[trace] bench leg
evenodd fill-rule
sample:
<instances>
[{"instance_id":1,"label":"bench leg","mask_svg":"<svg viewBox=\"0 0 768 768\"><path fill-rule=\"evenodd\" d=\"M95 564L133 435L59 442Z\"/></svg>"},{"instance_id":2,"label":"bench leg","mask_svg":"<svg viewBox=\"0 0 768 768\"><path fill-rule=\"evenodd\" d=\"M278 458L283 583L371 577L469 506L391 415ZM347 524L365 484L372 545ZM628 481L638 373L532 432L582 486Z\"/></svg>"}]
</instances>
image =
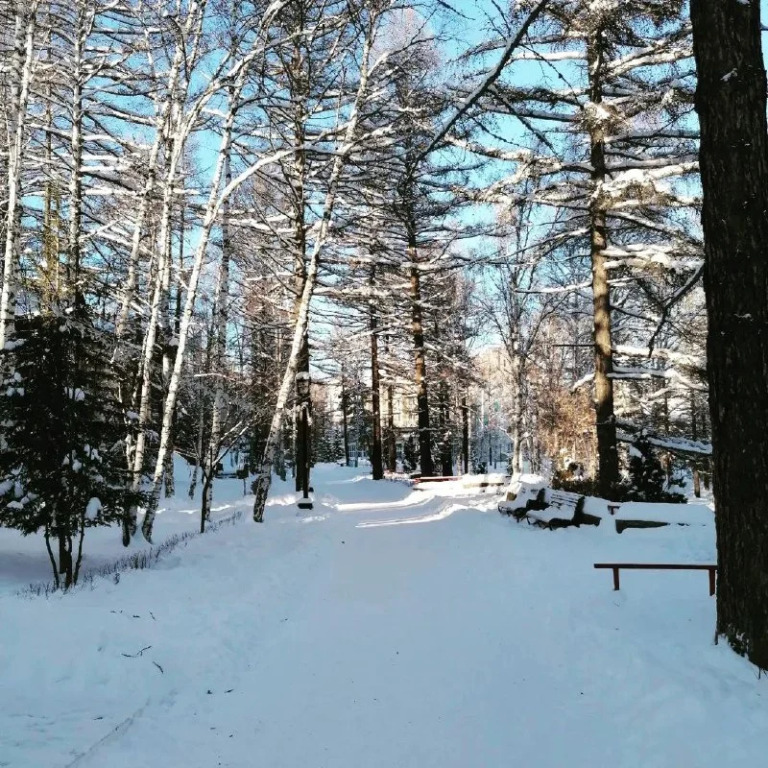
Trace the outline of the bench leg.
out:
<instances>
[{"instance_id":1,"label":"bench leg","mask_svg":"<svg viewBox=\"0 0 768 768\"><path fill-rule=\"evenodd\" d=\"M712 568L708 570L709 576L709 595L714 597L716 590L716 569Z\"/></svg>"},{"instance_id":2,"label":"bench leg","mask_svg":"<svg viewBox=\"0 0 768 768\"><path fill-rule=\"evenodd\" d=\"M613 575L614 591L619 591L620 587L619 572L619 568L614 566L613 571Z\"/></svg>"}]
</instances>

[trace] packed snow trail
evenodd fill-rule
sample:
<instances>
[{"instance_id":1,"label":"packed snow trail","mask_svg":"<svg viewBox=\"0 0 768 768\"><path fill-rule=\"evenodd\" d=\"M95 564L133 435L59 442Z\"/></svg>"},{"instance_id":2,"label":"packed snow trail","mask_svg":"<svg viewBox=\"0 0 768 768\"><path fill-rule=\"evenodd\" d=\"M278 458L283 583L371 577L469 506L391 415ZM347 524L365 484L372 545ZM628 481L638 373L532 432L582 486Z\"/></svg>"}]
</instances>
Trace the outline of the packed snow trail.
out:
<instances>
[{"instance_id":1,"label":"packed snow trail","mask_svg":"<svg viewBox=\"0 0 768 768\"><path fill-rule=\"evenodd\" d=\"M709 559L710 539L691 531L665 529L634 539L605 530L543 532L499 517L491 494L452 498L358 477L354 470L322 467L315 478L318 502L310 514L297 517L293 494L276 489L262 527L245 520L173 553L153 571L125 573L118 584L103 581L94 590L48 601L3 598L0 610L12 609L13 632L2 628L0 765L18 768L58 767L237 768L486 768L609 765L613 768L751 766L763 763L768 720L768 690L746 663L712 643L714 611L703 574L626 574L621 594L611 592L609 574L592 570L593 561L628 553L651 560L672 552L693 561Z\"/></svg>"}]
</instances>

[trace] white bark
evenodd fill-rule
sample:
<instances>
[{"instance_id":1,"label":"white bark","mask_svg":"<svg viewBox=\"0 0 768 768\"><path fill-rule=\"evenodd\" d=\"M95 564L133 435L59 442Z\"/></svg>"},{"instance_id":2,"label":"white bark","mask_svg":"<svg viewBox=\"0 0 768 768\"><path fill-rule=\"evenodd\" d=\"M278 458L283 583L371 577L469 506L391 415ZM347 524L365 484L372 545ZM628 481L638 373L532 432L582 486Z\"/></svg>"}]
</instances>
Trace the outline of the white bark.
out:
<instances>
[{"instance_id":1,"label":"white bark","mask_svg":"<svg viewBox=\"0 0 768 768\"><path fill-rule=\"evenodd\" d=\"M169 444L173 418L184 360L185 351L193 316L199 281L212 230L220 210L233 190L232 183L227 184L224 191L225 197L220 197L222 182L229 163L234 121L247 70L243 67L239 73L237 83L233 88L229 111L223 130L217 163L211 185L209 197L190 276L180 325L178 342L173 369L170 377L163 415L158 452L150 490L150 496L142 529L145 538L150 541Z\"/></svg>"},{"instance_id":2,"label":"white bark","mask_svg":"<svg viewBox=\"0 0 768 768\"><path fill-rule=\"evenodd\" d=\"M205 7L204 2L194 4L190 10L184 28L177 39L171 73L169 77L169 95L163 106L163 122L157 126L156 139L152 149L155 165L148 174L139 218L146 217L155 186L157 157L161 144L171 145L165 175L158 241L159 245L149 316L142 350L141 375L136 439L132 456L133 489L138 490L141 485L146 452L147 433L151 412L153 361L158 329L161 320L167 326L168 292L172 254L170 234L174 192L179 167L187 139L199 112L199 107L184 119L180 118L181 108L189 89L189 78L185 79L183 88L178 85L182 60L189 67L194 67L194 61L185 60L186 45L191 37L198 38L202 31ZM130 268L136 269L138 262L144 220L136 222L127 285L117 329L117 345L124 330L130 299L135 289L135 282L131 285ZM134 507L126 512L125 526L130 536L136 533L138 510Z\"/></svg>"},{"instance_id":3,"label":"white bark","mask_svg":"<svg viewBox=\"0 0 768 768\"><path fill-rule=\"evenodd\" d=\"M327 242L330 224L340 180L348 157L356 141L360 110L367 96L370 49L373 36L370 28L364 43L360 69L360 80L351 113L347 124L342 146L335 157L323 209L323 214L307 268L306 277L299 302L291 350L278 394L277 401L260 466L260 472L253 485L254 495L253 518L255 522L263 522L264 509L271 484L272 468L282 429L288 399L295 382L296 371L303 342L308 326L310 305L316 284L321 254Z\"/></svg>"},{"instance_id":4,"label":"white bark","mask_svg":"<svg viewBox=\"0 0 768 768\"><path fill-rule=\"evenodd\" d=\"M75 298L81 290L79 283L80 253L80 239L82 220L82 185L81 172L83 152L83 89L85 74L83 70L83 56L88 34L88 29L93 19L93 10L89 14L85 0L78 0L75 33L73 37L72 74L72 122L70 142L70 150L72 158L72 170L70 178L69 197L68 259L75 283L70 289L74 289Z\"/></svg>"},{"instance_id":5,"label":"white bark","mask_svg":"<svg viewBox=\"0 0 768 768\"><path fill-rule=\"evenodd\" d=\"M519 353L512 358L514 383L515 388L512 427L513 453L511 470L513 475L519 476L523 473L522 456L522 449L524 410L524 392L525 370L524 360Z\"/></svg>"},{"instance_id":6,"label":"white bark","mask_svg":"<svg viewBox=\"0 0 768 768\"><path fill-rule=\"evenodd\" d=\"M224 370L225 366L227 327L229 315L229 289L231 248L230 217L230 205L228 197L222 204L221 211L222 252L217 285L217 292L215 305L213 351L211 368L214 375L214 398L208 447L205 458L205 469L204 474L208 479L205 497L202 501L203 524L209 515L215 474L221 451L221 441L225 407ZM226 151L224 174L227 186L231 181L231 165L230 152Z\"/></svg>"},{"instance_id":7,"label":"white bark","mask_svg":"<svg viewBox=\"0 0 768 768\"><path fill-rule=\"evenodd\" d=\"M21 227L21 183L24 161L27 114L34 64L34 41L38 0L28 3L23 0L16 0L14 10L15 18L13 59L11 76L12 82L10 97L7 173L8 177L2 290L0 294L0 349L4 348L7 340L12 333L15 311L16 277L20 255Z\"/></svg>"},{"instance_id":8,"label":"white bark","mask_svg":"<svg viewBox=\"0 0 768 768\"><path fill-rule=\"evenodd\" d=\"M127 323L137 284L141 246L146 221L155 192L160 152L167 137L168 125L172 115L172 107L180 98L178 91L182 66L185 62L186 43L193 29L200 30L204 14L205 2L191 4L184 26L176 40L173 58L167 75L166 88L167 95L157 115L155 123L155 137L147 161L147 168L138 211L134 223L126 278L119 312L116 324L116 345L113 360L117 359Z\"/></svg>"},{"instance_id":9,"label":"white bark","mask_svg":"<svg viewBox=\"0 0 768 768\"><path fill-rule=\"evenodd\" d=\"M186 347L193 318L198 286L212 230L221 210L231 195L240 185L266 165L277 162L283 157L294 152L295 148L261 158L233 180L227 182L222 190L222 183L231 149L234 122L244 86L252 63L264 50L258 37L251 50L236 63L221 77L214 79L185 116L180 131L186 136L207 103L225 83L232 83L230 93L230 105L222 130L222 136L207 203L200 230L180 323L174 365L170 375L163 413L157 457L151 480L150 493L142 533L150 542L167 456L169 451L173 418L185 357ZM261 22L262 30L266 28L285 3L272 3ZM159 311L160 290L153 294L152 313ZM145 356L151 355L150 349L154 342L154 336L151 345L145 340ZM134 469L139 466L138 457L134 457ZM158 276L162 275L162 266L158 265ZM160 277L156 286L161 286L162 281ZM140 479L139 469L134 477ZM142 445L142 464L145 441ZM148 409L145 418L149 416Z\"/></svg>"}]
</instances>

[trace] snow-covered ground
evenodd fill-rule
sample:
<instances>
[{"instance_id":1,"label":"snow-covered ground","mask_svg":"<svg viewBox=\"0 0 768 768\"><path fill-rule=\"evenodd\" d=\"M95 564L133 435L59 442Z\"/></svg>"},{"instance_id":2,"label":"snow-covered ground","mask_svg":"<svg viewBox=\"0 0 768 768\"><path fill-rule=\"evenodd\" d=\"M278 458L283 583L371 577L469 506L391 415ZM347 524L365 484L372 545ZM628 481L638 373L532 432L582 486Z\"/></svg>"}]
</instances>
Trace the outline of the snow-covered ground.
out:
<instances>
[{"instance_id":1,"label":"snow-covered ground","mask_svg":"<svg viewBox=\"0 0 768 768\"><path fill-rule=\"evenodd\" d=\"M52 581L51 565L42 536L23 536L15 530L0 527L0 594L17 592L22 588ZM176 495L170 499L162 498L154 526L154 542L159 544L175 535L200 530L200 481L197 485L195 500L190 500L188 493L191 475L190 465L177 454L174 458L174 475L176 483ZM151 549L139 534L127 551L122 544L121 533L118 528L99 527L88 529L85 539L82 572L96 571L133 552ZM250 505L243 503L243 482L235 480L218 481L223 489L212 506L211 520L221 520Z\"/></svg>"},{"instance_id":2,"label":"snow-covered ground","mask_svg":"<svg viewBox=\"0 0 768 768\"><path fill-rule=\"evenodd\" d=\"M612 592L610 572L593 570L593 562L615 560L713 562L715 529L710 525L616 532L612 525L550 532L508 520L495 511L496 494L461 494L455 487L412 490L399 482L372 482L357 469L317 467L315 510L298 517L289 485L275 486L262 527L244 519L172 552L152 570L127 572L62 597L22 599L7 585L0 597L0 766L19 768L177 768L252 768L471 768L593 766L716 768L763 765L768 731L768 690L750 665L713 641L715 601L708 596L705 572L623 572L621 593ZM250 509L237 480L217 483L217 507ZM5 572L19 575L23 552ZM0 539L3 563L8 538Z\"/></svg>"}]
</instances>

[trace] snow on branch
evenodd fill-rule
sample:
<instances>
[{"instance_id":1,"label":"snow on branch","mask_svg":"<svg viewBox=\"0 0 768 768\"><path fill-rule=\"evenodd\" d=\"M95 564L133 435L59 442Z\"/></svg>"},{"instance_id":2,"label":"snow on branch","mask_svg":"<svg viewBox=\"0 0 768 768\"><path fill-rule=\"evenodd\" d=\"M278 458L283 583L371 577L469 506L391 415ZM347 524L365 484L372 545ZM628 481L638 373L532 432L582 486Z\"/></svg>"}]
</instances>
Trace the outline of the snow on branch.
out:
<instances>
[{"instance_id":1,"label":"snow on branch","mask_svg":"<svg viewBox=\"0 0 768 768\"><path fill-rule=\"evenodd\" d=\"M692 439L663 436L654 436L646 433L644 435L650 444L658 448L664 449L674 453L678 453L701 455L707 456L712 455L712 443L690 440ZM629 443L634 443L638 436L620 431L617 434L617 439L622 442Z\"/></svg>"},{"instance_id":2,"label":"snow on branch","mask_svg":"<svg viewBox=\"0 0 768 768\"><path fill-rule=\"evenodd\" d=\"M495 67L491 70L477 87L467 98L464 103L442 126L426 148L421 154L419 159L426 157L444 138L458 121L488 90L498 79L515 51L520 45L530 27L544 10L549 0L541 0L530 13L516 34L509 39L504 51Z\"/></svg>"}]
</instances>

